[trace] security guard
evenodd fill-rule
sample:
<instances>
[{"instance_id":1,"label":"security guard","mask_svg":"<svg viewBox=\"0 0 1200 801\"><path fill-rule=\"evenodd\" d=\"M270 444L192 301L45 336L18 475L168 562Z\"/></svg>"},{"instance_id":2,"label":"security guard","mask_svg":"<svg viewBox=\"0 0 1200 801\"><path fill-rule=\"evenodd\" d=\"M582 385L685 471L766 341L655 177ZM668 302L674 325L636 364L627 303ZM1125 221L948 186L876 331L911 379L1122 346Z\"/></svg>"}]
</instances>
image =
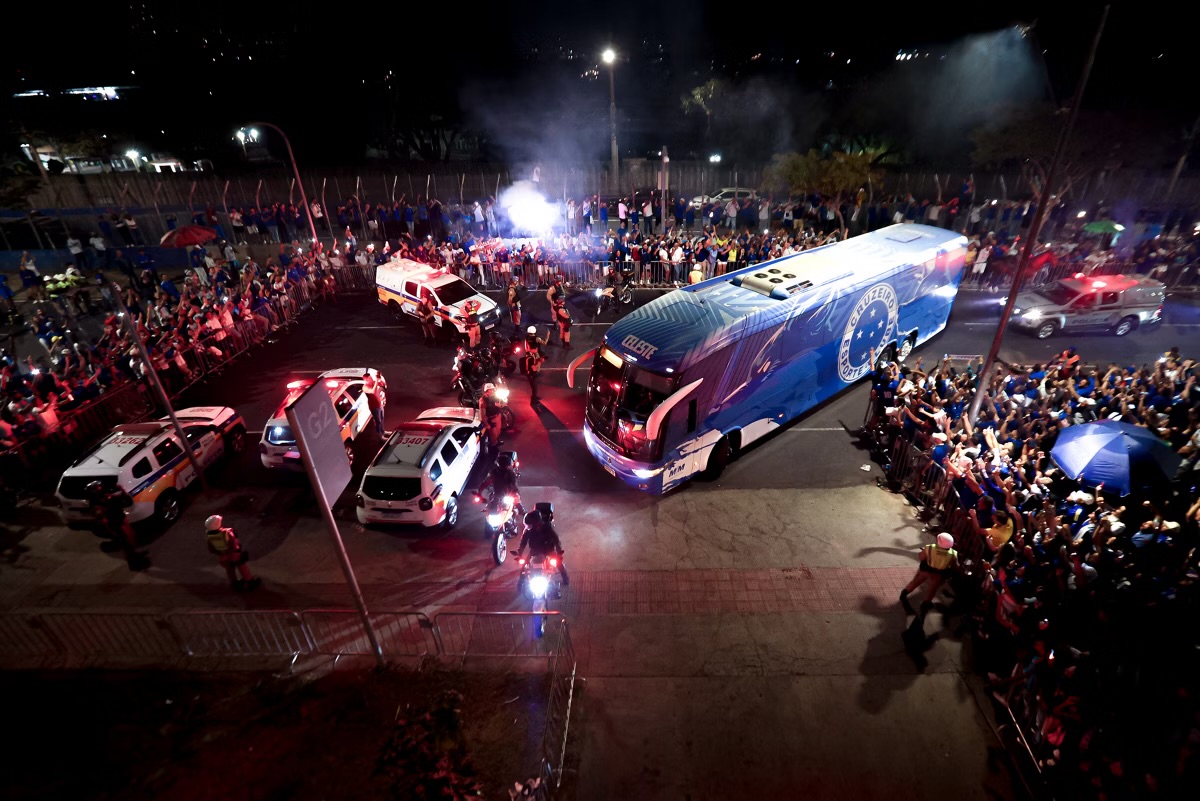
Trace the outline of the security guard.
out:
<instances>
[{"instance_id":1,"label":"security guard","mask_svg":"<svg viewBox=\"0 0 1200 801\"><path fill-rule=\"evenodd\" d=\"M565 298L561 298L554 302L552 309L554 321L557 325L563 349L570 349L570 343L572 320L569 311L566 307Z\"/></svg>"},{"instance_id":2,"label":"security guard","mask_svg":"<svg viewBox=\"0 0 1200 801\"><path fill-rule=\"evenodd\" d=\"M205 522L205 530L208 547L211 552L218 556L219 562L225 569L232 588L239 592L255 590L262 581L257 577L253 576L248 566L248 554L242 546L236 532L231 528L223 526L223 517L219 515L210 515Z\"/></svg>"},{"instance_id":3,"label":"security guard","mask_svg":"<svg viewBox=\"0 0 1200 801\"><path fill-rule=\"evenodd\" d=\"M540 404L538 392L538 384L541 366L545 359L541 348L548 344L548 338L542 339L537 336L537 330L535 326L529 326L526 333L525 344L525 355L522 361L522 367L529 383L531 392L530 405L535 407Z\"/></svg>"},{"instance_id":4,"label":"security guard","mask_svg":"<svg viewBox=\"0 0 1200 801\"><path fill-rule=\"evenodd\" d=\"M900 594L901 603L905 603L909 594L923 584L927 584L925 601L921 605L921 616L931 607L937 593L943 584L957 569L959 565L957 552L954 548L954 539L949 533L943 532L937 536L936 543L923 546L919 553L920 561L917 572Z\"/></svg>"},{"instance_id":5,"label":"security guard","mask_svg":"<svg viewBox=\"0 0 1200 801\"><path fill-rule=\"evenodd\" d=\"M424 342L425 346L432 346L436 345L437 326L434 322L435 311L432 299L427 295L423 297L417 310L417 316L423 332Z\"/></svg>"}]
</instances>

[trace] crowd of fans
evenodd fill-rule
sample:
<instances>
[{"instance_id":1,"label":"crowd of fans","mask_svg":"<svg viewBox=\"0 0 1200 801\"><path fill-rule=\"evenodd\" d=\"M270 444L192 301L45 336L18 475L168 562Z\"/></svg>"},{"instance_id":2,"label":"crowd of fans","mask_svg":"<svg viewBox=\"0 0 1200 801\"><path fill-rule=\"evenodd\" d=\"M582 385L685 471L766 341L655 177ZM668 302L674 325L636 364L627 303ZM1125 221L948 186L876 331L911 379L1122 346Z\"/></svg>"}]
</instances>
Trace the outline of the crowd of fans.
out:
<instances>
[{"instance_id":1,"label":"crowd of fans","mask_svg":"<svg viewBox=\"0 0 1200 801\"><path fill-rule=\"evenodd\" d=\"M1100 798L1183 797L1200 772L1200 709L1196 651L1200 569L1195 548L1200 527L1200 365L1173 349L1152 365L1086 367L1073 347L1044 364L1001 370L986 378L986 395L976 424L965 414L979 380L977 364L956 370L949 359L930 368L889 363L876 372L868 431L878 437L892 474L927 507L931 533L955 533L961 572L952 580L956 607L969 613L976 660L998 702L1012 711L1040 767L1066 798L1088 793ZM1049 455L1064 428L1106 418L1150 429L1183 457L1177 475L1136 481L1128 497L1071 480ZM934 598L925 597L921 618Z\"/></svg>"},{"instance_id":2,"label":"crowd of fans","mask_svg":"<svg viewBox=\"0 0 1200 801\"><path fill-rule=\"evenodd\" d=\"M143 250L132 264L118 254L126 280L115 280L99 269L87 276L73 266L67 272L79 277L82 288L52 299L33 299L30 326L44 353L17 360L14 337L0 354L0 450L19 448L27 461L52 444L56 435L72 433L74 414L105 393L142 377L147 372L132 336L136 328L167 391L173 395L287 324L300 310L322 300L335 301L341 275L359 254L316 246L307 250L297 245L281 245L278 254L261 265L226 242L223 247L192 249L191 262L180 283L163 275ZM100 329L100 333L88 336L86 329ZM350 284L365 284L356 276Z\"/></svg>"}]
</instances>

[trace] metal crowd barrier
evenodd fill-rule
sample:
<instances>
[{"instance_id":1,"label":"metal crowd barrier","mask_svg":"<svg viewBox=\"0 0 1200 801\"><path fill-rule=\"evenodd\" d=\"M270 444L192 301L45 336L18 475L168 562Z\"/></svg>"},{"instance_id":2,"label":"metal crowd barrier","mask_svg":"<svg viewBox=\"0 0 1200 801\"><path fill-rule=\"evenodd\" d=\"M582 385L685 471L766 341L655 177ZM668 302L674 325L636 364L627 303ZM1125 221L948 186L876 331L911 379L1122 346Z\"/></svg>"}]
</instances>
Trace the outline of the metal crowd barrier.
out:
<instances>
[{"instance_id":1,"label":"metal crowd barrier","mask_svg":"<svg viewBox=\"0 0 1200 801\"><path fill-rule=\"evenodd\" d=\"M561 621L561 612L549 611L538 615L528 612L496 612L483 615L471 612L442 612L435 616L434 625L439 637L440 655L459 659L464 662L469 657L537 657L544 658L552 656L559 651L562 627L557 624ZM534 630L538 616L545 619L545 636L537 637Z\"/></svg>"},{"instance_id":2,"label":"metal crowd barrier","mask_svg":"<svg viewBox=\"0 0 1200 801\"><path fill-rule=\"evenodd\" d=\"M282 610L178 610L165 613L134 611L17 611L0 613L0 658L131 660L174 659L180 657L293 657L303 655L369 655L371 651L356 610L318 609L300 611ZM531 612L443 612L432 618L419 611L390 611L373 613L371 618L386 658L448 657L459 662L471 657L536 658L552 660L553 665L574 665L574 651L561 613L552 611L536 615ZM545 620L545 636L537 637L533 627L538 616Z\"/></svg>"},{"instance_id":3,"label":"metal crowd barrier","mask_svg":"<svg viewBox=\"0 0 1200 801\"><path fill-rule=\"evenodd\" d=\"M257 610L253 611L195 611L170 613L167 618L179 638L179 643L185 655L191 657L226 657L263 656L294 657L313 653L315 649L309 632L298 613L288 610Z\"/></svg>"}]
</instances>

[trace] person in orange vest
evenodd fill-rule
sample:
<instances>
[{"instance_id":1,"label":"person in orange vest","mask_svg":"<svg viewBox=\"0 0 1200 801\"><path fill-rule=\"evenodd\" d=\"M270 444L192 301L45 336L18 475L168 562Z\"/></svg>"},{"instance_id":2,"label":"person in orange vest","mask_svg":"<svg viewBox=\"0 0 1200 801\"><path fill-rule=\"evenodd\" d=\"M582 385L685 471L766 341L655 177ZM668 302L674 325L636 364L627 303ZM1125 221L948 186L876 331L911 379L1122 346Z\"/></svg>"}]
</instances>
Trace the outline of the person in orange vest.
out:
<instances>
[{"instance_id":1,"label":"person in orange vest","mask_svg":"<svg viewBox=\"0 0 1200 801\"><path fill-rule=\"evenodd\" d=\"M1062 366L1061 373L1064 377L1071 377L1079 365L1080 359L1075 346L1071 346L1057 357Z\"/></svg>"},{"instance_id":2,"label":"person in orange vest","mask_svg":"<svg viewBox=\"0 0 1200 801\"><path fill-rule=\"evenodd\" d=\"M252 591L260 585L261 580L252 574L248 565L248 553L242 546L236 532L230 527L224 527L222 515L210 515L205 522L206 541L210 552L218 556L219 562L225 569L232 588L237 592Z\"/></svg>"},{"instance_id":3,"label":"person in orange vest","mask_svg":"<svg viewBox=\"0 0 1200 801\"><path fill-rule=\"evenodd\" d=\"M943 532L938 535L935 543L923 546L919 552L920 561L916 574L900 594L901 603L907 603L908 595L923 585L927 585L925 599L921 606L921 616L929 609L942 585L955 571L959 565L957 552L954 548L954 539L949 533Z\"/></svg>"}]
</instances>

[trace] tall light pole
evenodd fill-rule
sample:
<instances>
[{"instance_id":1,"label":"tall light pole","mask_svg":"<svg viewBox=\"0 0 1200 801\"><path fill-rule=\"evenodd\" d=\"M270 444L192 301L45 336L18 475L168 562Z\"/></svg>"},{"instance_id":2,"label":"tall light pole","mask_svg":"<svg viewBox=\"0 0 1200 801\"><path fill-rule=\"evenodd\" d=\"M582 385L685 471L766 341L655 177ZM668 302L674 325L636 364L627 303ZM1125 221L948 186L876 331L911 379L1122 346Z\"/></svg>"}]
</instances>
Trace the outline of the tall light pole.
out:
<instances>
[{"instance_id":1,"label":"tall light pole","mask_svg":"<svg viewBox=\"0 0 1200 801\"><path fill-rule=\"evenodd\" d=\"M613 179L619 187L619 163L617 137L617 125L615 95L615 69L616 53L611 47L603 50L602 59L609 66L610 88L610 123L611 145L611 156Z\"/></svg>"},{"instance_id":2,"label":"tall light pole","mask_svg":"<svg viewBox=\"0 0 1200 801\"><path fill-rule=\"evenodd\" d=\"M664 145L661 151L662 162L661 175L661 195L660 200L661 208L662 232L665 236L668 227L667 223L668 203L669 181L669 159L667 147Z\"/></svg>"},{"instance_id":3,"label":"tall light pole","mask_svg":"<svg viewBox=\"0 0 1200 801\"><path fill-rule=\"evenodd\" d=\"M311 209L307 200L303 181L300 175L291 144L285 133L276 125L264 122L253 122L252 125L268 128L276 132L284 141L297 185L299 187L305 214L309 222L312 239L316 243L318 237Z\"/></svg>"}]
</instances>

